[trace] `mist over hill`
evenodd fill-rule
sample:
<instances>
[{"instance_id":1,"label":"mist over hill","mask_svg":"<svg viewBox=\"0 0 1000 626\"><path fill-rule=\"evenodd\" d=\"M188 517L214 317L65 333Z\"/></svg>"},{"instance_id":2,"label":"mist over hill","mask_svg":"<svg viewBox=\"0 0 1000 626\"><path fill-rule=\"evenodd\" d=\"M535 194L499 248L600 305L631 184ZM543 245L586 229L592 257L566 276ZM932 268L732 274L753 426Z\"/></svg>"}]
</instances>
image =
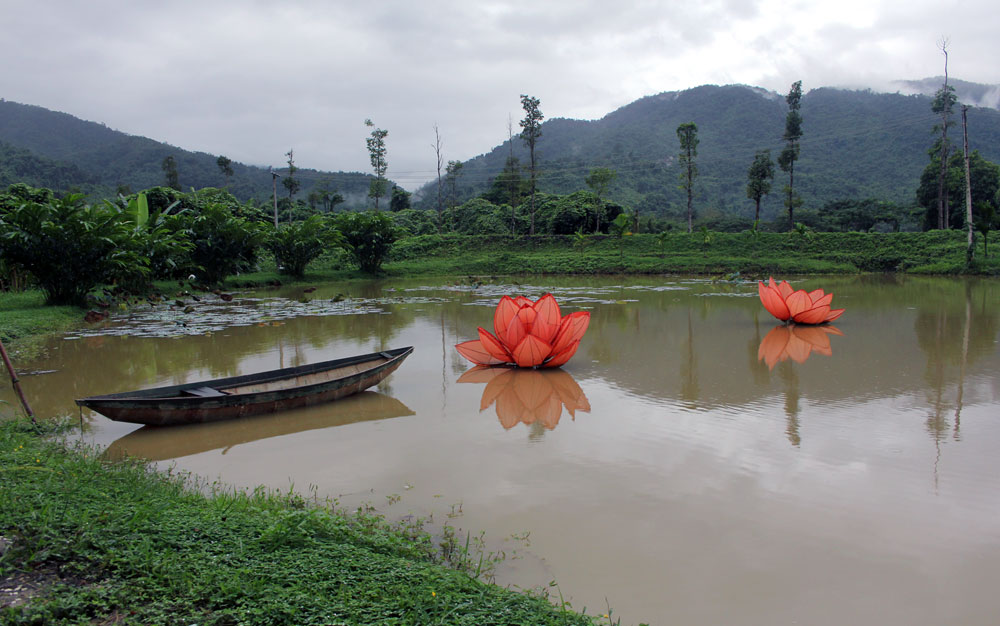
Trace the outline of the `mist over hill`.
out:
<instances>
[{"instance_id":1,"label":"mist over hill","mask_svg":"<svg viewBox=\"0 0 1000 626\"><path fill-rule=\"evenodd\" d=\"M216 163L218 155L190 151L164 143L110 129L103 124L82 120L71 115L35 106L0 100L0 188L18 181L59 191L76 190L97 198L114 196L121 187L134 191L164 184L163 160L168 156L174 156L182 189L226 186L226 180ZM294 176L301 181L301 188L296 197L304 200L312 190L323 188L341 193L345 200L341 208L360 209L366 207L370 174L320 171L300 167ZM229 191L241 200L271 201L273 185L272 173L265 168L235 162L231 164L234 173L229 180ZM278 181L278 198L288 195ZM277 174L284 175L288 169L278 169Z\"/></svg>"},{"instance_id":2,"label":"mist over hill","mask_svg":"<svg viewBox=\"0 0 1000 626\"><path fill-rule=\"evenodd\" d=\"M543 192L566 193L586 188L585 177L596 167L608 167L618 172L606 198L647 215L680 216L687 200L679 185L677 125L695 121L699 139L694 207L699 215L752 215L753 206L745 192L747 170L757 150L769 149L775 161L781 150L787 104L783 94L743 85L707 86L646 96L595 120L547 119L536 149L540 170L538 189ZM835 200L872 198L911 205L935 137L930 95L942 84L939 78L898 83L909 94L823 88L808 90L802 100L801 158L796 164L796 190L809 210ZM174 156L182 189L225 186L226 182L216 163L217 155L190 151L39 107L0 100L0 188L17 181L62 191L79 190L96 197L111 197L121 188L137 190L164 184L163 158ZM975 105L994 103L1000 87L951 79L961 102L969 102L970 147L992 162L1000 161L1000 110ZM460 202L485 192L512 153L525 168L529 152L516 134L513 138L464 163L457 183L455 199ZM312 190L338 191L347 200L340 208L366 208L370 174L299 169L296 174L303 184L296 198L305 200ZM273 179L268 169L234 162L228 189L242 200L270 201ZM788 177L777 168L772 192L762 202L762 217L769 219L784 211L780 192ZM413 204L418 208L437 208L436 180L416 190ZM960 147L960 116L951 136ZM278 197L288 196L279 181Z\"/></svg>"},{"instance_id":3,"label":"mist over hill","mask_svg":"<svg viewBox=\"0 0 1000 626\"><path fill-rule=\"evenodd\" d=\"M563 193L585 188L585 176L596 167L614 168L619 174L606 195L612 200L649 214L680 216L686 208L686 195L679 187L677 126L688 121L697 123L699 143L697 161L700 174L696 182L695 207L699 214L753 216L753 205L745 193L747 170L757 150L769 148L775 161L781 150L787 106L784 95L753 87L739 85L707 86L644 97L594 121L551 119L543 123L536 150L541 170L538 187L541 191ZM844 199L876 198L905 205L913 203L920 176L929 161L927 152L935 140L933 128L938 119L931 111L931 97L922 94L878 93L868 90L816 88L802 98L801 113L803 117L800 160L796 164L795 189L804 201L803 208L818 208L829 202ZM460 200L484 192L512 153L524 168L528 162L528 151L518 136L465 163L458 184ZM1000 161L1000 110L976 107L969 112L970 147L992 161ZM762 217L772 217L784 210L780 191L788 176L777 168L772 192L762 203ZM436 181L420 189L420 205L430 208L436 201ZM950 136L961 146L960 117ZM963 89L962 93L989 94L989 85L977 90Z\"/></svg>"}]
</instances>

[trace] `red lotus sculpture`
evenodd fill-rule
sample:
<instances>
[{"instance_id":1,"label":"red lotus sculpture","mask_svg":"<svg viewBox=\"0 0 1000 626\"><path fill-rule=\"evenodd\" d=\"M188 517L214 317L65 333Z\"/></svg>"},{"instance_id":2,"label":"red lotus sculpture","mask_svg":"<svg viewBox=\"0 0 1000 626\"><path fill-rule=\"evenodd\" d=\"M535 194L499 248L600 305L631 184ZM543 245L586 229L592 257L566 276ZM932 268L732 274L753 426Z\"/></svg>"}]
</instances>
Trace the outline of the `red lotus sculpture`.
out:
<instances>
[{"instance_id":1,"label":"red lotus sculpture","mask_svg":"<svg viewBox=\"0 0 1000 626\"><path fill-rule=\"evenodd\" d=\"M834 335L844 336L842 332L834 326L776 326L761 341L758 352L758 361L764 360L769 369L773 369L777 363L790 359L798 363L804 363L812 353L833 356L829 336Z\"/></svg>"},{"instance_id":2,"label":"red lotus sculpture","mask_svg":"<svg viewBox=\"0 0 1000 626\"><path fill-rule=\"evenodd\" d=\"M576 411L590 412L591 407L583 391L569 373L563 370L546 371L496 368L478 366L467 371L458 379L459 383L486 383L481 400L480 412L495 404L495 412L502 426L508 430L520 423L528 425L538 422L550 431L556 427L565 408L574 419Z\"/></svg>"},{"instance_id":3,"label":"red lotus sculpture","mask_svg":"<svg viewBox=\"0 0 1000 626\"><path fill-rule=\"evenodd\" d=\"M771 276L766 286L762 281L758 281L759 296L766 310L783 322L793 322L797 324L821 324L833 321L841 316L845 309L831 310L830 306L834 294L825 294L823 290L819 289L809 292L802 290L795 291L786 280L777 285Z\"/></svg>"},{"instance_id":4,"label":"red lotus sculpture","mask_svg":"<svg viewBox=\"0 0 1000 626\"><path fill-rule=\"evenodd\" d=\"M575 353L590 321L590 312L581 311L562 316L555 298L549 293L534 301L521 295L515 299L505 295L497 306L494 316L494 335L482 328L478 327L479 339L465 342L455 345L460 354L477 365L497 365L512 364L521 367L558 367L566 363Z\"/></svg>"}]
</instances>

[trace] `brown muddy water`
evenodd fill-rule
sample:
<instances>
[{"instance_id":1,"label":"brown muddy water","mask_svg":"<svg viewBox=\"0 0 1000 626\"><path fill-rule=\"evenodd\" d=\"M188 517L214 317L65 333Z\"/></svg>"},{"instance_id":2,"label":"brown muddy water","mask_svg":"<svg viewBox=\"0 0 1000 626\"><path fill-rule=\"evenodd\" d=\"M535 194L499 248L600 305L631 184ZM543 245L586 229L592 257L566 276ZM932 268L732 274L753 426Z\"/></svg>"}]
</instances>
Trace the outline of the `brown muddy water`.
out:
<instances>
[{"instance_id":1,"label":"brown muddy water","mask_svg":"<svg viewBox=\"0 0 1000 626\"><path fill-rule=\"evenodd\" d=\"M621 617L623 624L997 624L1000 617L1000 315L1000 280L899 277L810 278L792 282L798 287L835 291L834 305L848 310L831 331L781 327L760 306L755 283L720 283L671 276L620 279L539 278L477 286L444 280L355 283L239 294L230 304L205 295L189 315L174 305L132 313L51 341L43 358L19 367L40 373L21 379L30 401L39 414L77 414L76 397L261 371L412 344L416 350L395 374L369 393L311 409L218 424L157 430L116 423L85 410L85 438L113 455L133 454L240 487L310 488L348 508L369 505L391 518L424 517L485 538L488 549L505 551L497 582L525 588L558 583L557 591L578 610ZM493 309L501 294L538 295L554 292L565 312L588 309L593 319L578 354L559 371L474 373L452 346L491 326ZM7 386L0 400L15 401Z\"/></svg>"}]
</instances>

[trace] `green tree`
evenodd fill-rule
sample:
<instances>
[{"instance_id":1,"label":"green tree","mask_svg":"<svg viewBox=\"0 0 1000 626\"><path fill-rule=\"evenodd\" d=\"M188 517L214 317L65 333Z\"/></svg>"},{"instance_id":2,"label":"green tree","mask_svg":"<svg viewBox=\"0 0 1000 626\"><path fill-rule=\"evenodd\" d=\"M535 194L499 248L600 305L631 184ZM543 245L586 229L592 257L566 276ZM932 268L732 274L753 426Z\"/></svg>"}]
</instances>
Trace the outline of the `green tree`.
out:
<instances>
[{"instance_id":1,"label":"green tree","mask_svg":"<svg viewBox=\"0 0 1000 626\"><path fill-rule=\"evenodd\" d=\"M499 206L505 204L511 206L510 225L510 233L514 234L516 226L516 207L520 205L522 197L525 191L526 183L522 177L519 160L513 156L507 156L503 170L492 180L489 190L484 193L479 197Z\"/></svg>"},{"instance_id":2,"label":"green tree","mask_svg":"<svg viewBox=\"0 0 1000 626\"><path fill-rule=\"evenodd\" d=\"M301 182L294 176L298 169L294 163L294 153L292 148L285 155L287 158L288 172L282 180L282 184L288 192L288 199L293 202L294 195L301 189Z\"/></svg>"},{"instance_id":3,"label":"green tree","mask_svg":"<svg viewBox=\"0 0 1000 626\"><path fill-rule=\"evenodd\" d=\"M395 212L406 210L411 208L411 200L410 202L411 193L406 191L399 186L393 185L390 203L390 211Z\"/></svg>"},{"instance_id":4,"label":"green tree","mask_svg":"<svg viewBox=\"0 0 1000 626\"><path fill-rule=\"evenodd\" d=\"M982 157L978 150L974 150L969 155L971 191L975 225L975 215L988 206L998 210L996 195L1000 189L1000 166ZM941 169L935 157L922 173L916 195L917 203L925 209L923 226L926 230L939 226L937 206L939 173ZM961 197L964 193L965 180L963 155L955 151L950 157L945 172L945 196ZM967 226L964 212L958 211L949 214L949 222L945 228L963 228Z\"/></svg>"},{"instance_id":5,"label":"green tree","mask_svg":"<svg viewBox=\"0 0 1000 626\"><path fill-rule=\"evenodd\" d=\"M695 157L697 156L697 147L700 141L697 136L697 125L692 122L679 124L676 131L680 144L679 160L683 170L680 175L681 182L680 189L685 190L687 195L687 210L688 232L693 232L693 193L694 179L698 173Z\"/></svg>"},{"instance_id":6,"label":"green tree","mask_svg":"<svg viewBox=\"0 0 1000 626\"><path fill-rule=\"evenodd\" d=\"M176 161L172 155L169 155L164 158L161 164L161 168L165 175L165 183L167 187L178 191L182 190L179 183L179 178Z\"/></svg>"},{"instance_id":7,"label":"green tree","mask_svg":"<svg viewBox=\"0 0 1000 626\"><path fill-rule=\"evenodd\" d=\"M369 152L370 159L375 175L369 186L369 196L375 199L375 211L379 211L379 200L386 192L387 183L385 176L387 169L387 153L385 139L388 134L387 130L376 128L371 119L366 119L364 124L372 129L371 134L366 140L366 145Z\"/></svg>"},{"instance_id":8,"label":"green tree","mask_svg":"<svg viewBox=\"0 0 1000 626\"><path fill-rule=\"evenodd\" d=\"M789 174L789 183L784 189L786 195L785 204L788 211L789 221L789 229L793 229L795 225L794 216L794 209L801 205L802 201L794 192L794 165L800 154L800 146L799 141L802 135L802 118L799 112L802 98L801 81L797 81L792 84L789 94L785 97L789 110L786 116L786 123L783 138L786 144L779 157L778 163L781 169Z\"/></svg>"},{"instance_id":9,"label":"green tree","mask_svg":"<svg viewBox=\"0 0 1000 626\"><path fill-rule=\"evenodd\" d=\"M770 150L758 150L748 172L748 182L746 188L747 197L755 201L755 215L754 220L755 224L759 222L760 205L762 198L770 192L774 175L774 163L770 155Z\"/></svg>"},{"instance_id":10,"label":"green tree","mask_svg":"<svg viewBox=\"0 0 1000 626\"><path fill-rule=\"evenodd\" d=\"M232 166L232 161L228 157L220 155L217 159L216 163L225 180L225 188L228 189L230 179L234 173Z\"/></svg>"},{"instance_id":11,"label":"green tree","mask_svg":"<svg viewBox=\"0 0 1000 626\"><path fill-rule=\"evenodd\" d=\"M618 175L615 169L601 167L593 169L585 179L585 182L597 196L599 200L602 199L608 188Z\"/></svg>"},{"instance_id":12,"label":"green tree","mask_svg":"<svg viewBox=\"0 0 1000 626\"><path fill-rule=\"evenodd\" d=\"M529 165L530 177L530 224L529 235L535 235L535 198L537 174L537 164L535 150L538 140L542 134L540 127L544 117L539 108L540 100L530 96L522 94L520 97L525 116L519 123L522 129L520 136L529 149L530 161Z\"/></svg>"},{"instance_id":13,"label":"green tree","mask_svg":"<svg viewBox=\"0 0 1000 626\"><path fill-rule=\"evenodd\" d=\"M448 195L446 204L448 208L454 207L457 203L457 183L463 167L463 162L457 161L448 161L446 168L446 173L445 180L448 191Z\"/></svg>"},{"instance_id":14,"label":"green tree","mask_svg":"<svg viewBox=\"0 0 1000 626\"><path fill-rule=\"evenodd\" d=\"M390 216L377 212L346 212L338 214L335 219L335 223L343 238L342 246L346 249L362 271L373 274L378 273L398 236L398 232Z\"/></svg>"},{"instance_id":15,"label":"green tree","mask_svg":"<svg viewBox=\"0 0 1000 626\"><path fill-rule=\"evenodd\" d=\"M596 196L598 205L603 205L603 197L611 183L617 178L617 171L612 168L594 168L585 179L585 183L589 186ZM600 218L603 211L601 206L595 206L594 212L597 217L594 233L600 231L601 227L601 222Z\"/></svg>"}]
</instances>

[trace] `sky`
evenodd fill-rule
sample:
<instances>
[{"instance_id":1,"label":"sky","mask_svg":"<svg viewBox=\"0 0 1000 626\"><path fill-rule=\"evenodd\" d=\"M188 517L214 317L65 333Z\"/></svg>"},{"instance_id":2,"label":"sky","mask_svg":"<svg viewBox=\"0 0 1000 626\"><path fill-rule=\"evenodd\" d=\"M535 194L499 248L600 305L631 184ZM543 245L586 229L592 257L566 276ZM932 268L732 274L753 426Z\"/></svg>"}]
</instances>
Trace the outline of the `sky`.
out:
<instances>
[{"instance_id":1,"label":"sky","mask_svg":"<svg viewBox=\"0 0 1000 626\"><path fill-rule=\"evenodd\" d=\"M274 1L0 0L0 98L60 111L128 133L254 165L282 167L291 148L298 167L332 171L372 171L365 143L367 118L387 131L388 177L410 191L436 176L435 125L439 133L443 160L466 160L487 152L519 130L521 93L538 98L545 118L597 119L643 96L709 84L748 84L785 94L793 81L802 80L804 92L821 85L899 91L892 81L942 75L944 58L938 45L947 38L950 76L979 83L1000 84L1000 7L995 0L936 1L922 0L702 0L695 2L644 0L466 0Z\"/></svg>"}]
</instances>

